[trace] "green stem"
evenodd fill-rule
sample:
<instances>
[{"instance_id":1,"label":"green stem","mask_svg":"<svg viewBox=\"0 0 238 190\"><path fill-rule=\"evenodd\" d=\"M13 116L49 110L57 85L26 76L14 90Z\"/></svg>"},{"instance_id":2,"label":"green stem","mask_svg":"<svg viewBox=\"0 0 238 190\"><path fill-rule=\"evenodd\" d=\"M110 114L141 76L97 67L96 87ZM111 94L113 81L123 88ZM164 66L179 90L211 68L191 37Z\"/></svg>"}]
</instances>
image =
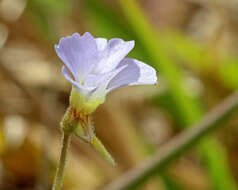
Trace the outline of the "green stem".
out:
<instances>
[{"instance_id":1,"label":"green stem","mask_svg":"<svg viewBox=\"0 0 238 190\"><path fill-rule=\"evenodd\" d=\"M70 143L71 137L71 133L64 133L63 131L63 135L62 144L60 158L57 169L56 174L54 179L54 183L52 189L53 190L61 190L63 182L65 166L66 165L67 155Z\"/></svg>"}]
</instances>

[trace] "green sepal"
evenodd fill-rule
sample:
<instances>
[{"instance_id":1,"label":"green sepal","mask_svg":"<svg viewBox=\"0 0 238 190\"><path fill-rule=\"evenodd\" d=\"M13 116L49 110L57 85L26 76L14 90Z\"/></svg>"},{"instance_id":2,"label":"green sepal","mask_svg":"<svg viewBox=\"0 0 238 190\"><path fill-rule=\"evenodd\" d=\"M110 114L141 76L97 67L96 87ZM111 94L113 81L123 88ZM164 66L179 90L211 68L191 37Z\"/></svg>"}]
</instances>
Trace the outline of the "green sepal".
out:
<instances>
[{"instance_id":1,"label":"green sepal","mask_svg":"<svg viewBox=\"0 0 238 190\"><path fill-rule=\"evenodd\" d=\"M68 107L61 121L60 125L62 129L65 132L63 133L68 133L68 134L73 132L75 129L77 125L78 121L74 119L70 110L71 110L70 106L69 109Z\"/></svg>"},{"instance_id":2,"label":"green sepal","mask_svg":"<svg viewBox=\"0 0 238 190\"><path fill-rule=\"evenodd\" d=\"M109 152L107 150L100 140L98 139L94 133L94 129L92 125L89 126L89 131L87 135L85 135L84 131L81 125L82 124L78 124L74 131L75 136L76 136L82 140L92 145L107 161L114 166L115 164L115 162L113 158Z\"/></svg>"},{"instance_id":3,"label":"green sepal","mask_svg":"<svg viewBox=\"0 0 238 190\"><path fill-rule=\"evenodd\" d=\"M101 153L104 158L110 163L114 166L115 166L115 161L111 155L107 150L100 140L95 136L93 136L90 141L91 145L100 153Z\"/></svg>"},{"instance_id":4,"label":"green sepal","mask_svg":"<svg viewBox=\"0 0 238 190\"><path fill-rule=\"evenodd\" d=\"M97 107L105 101L105 97L90 97L88 100L87 97L80 93L77 88L73 87L71 91L70 100L70 104L74 110L76 110L77 113L87 115L91 115L97 108Z\"/></svg>"}]
</instances>

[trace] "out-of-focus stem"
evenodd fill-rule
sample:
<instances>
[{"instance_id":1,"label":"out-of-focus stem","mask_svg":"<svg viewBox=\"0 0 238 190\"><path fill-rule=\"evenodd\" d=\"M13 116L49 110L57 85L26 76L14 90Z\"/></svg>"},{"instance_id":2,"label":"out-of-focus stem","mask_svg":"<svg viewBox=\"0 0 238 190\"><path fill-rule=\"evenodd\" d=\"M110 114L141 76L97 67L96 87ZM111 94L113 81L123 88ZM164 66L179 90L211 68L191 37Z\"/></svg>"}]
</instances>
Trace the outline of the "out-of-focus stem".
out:
<instances>
[{"instance_id":1,"label":"out-of-focus stem","mask_svg":"<svg viewBox=\"0 0 238 190\"><path fill-rule=\"evenodd\" d=\"M222 121L226 120L229 115L235 110L237 110L238 106L238 91L237 91L225 100L213 110L209 113L197 124L186 130L170 141L158 150L153 156L138 167L130 171L116 181L112 183L102 190L130 190L134 189L151 177L158 174L160 172L166 167L169 162L178 157L182 153L186 151L188 147L189 147L206 135L210 131L222 123Z\"/></svg>"}]
</instances>

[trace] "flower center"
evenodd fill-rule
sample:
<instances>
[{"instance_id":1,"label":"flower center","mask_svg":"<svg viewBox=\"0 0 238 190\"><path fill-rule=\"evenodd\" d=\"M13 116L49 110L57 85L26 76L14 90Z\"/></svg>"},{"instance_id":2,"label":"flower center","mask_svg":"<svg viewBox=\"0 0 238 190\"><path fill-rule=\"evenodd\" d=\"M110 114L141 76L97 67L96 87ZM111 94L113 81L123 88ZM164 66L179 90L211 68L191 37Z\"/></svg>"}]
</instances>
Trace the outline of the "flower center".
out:
<instances>
[{"instance_id":1,"label":"flower center","mask_svg":"<svg viewBox=\"0 0 238 190\"><path fill-rule=\"evenodd\" d=\"M79 83L79 84L84 85L85 83L84 79L83 81L82 79Z\"/></svg>"}]
</instances>

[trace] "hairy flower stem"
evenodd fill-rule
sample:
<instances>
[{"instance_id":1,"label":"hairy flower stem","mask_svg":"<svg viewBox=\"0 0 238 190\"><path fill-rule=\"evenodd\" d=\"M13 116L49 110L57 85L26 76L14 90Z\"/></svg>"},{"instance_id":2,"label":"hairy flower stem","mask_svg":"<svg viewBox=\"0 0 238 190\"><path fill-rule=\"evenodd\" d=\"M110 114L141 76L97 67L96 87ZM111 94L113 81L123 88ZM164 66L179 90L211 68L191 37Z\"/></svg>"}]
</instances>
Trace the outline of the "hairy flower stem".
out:
<instances>
[{"instance_id":1,"label":"hairy flower stem","mask_svg":"<svg viewBox=\"0 0 238 190\"><path fill-rule=\"evenodd\" d=\"M65 168L67 157L67 155L70 144L72 133L70 133L62 132L63 136L62 141L62 145L61 149L60 158L57 169L56 174L54 179L54 183L52 189L53 190L61 190L63 182Z\"/></svg>"}]
</instances>

